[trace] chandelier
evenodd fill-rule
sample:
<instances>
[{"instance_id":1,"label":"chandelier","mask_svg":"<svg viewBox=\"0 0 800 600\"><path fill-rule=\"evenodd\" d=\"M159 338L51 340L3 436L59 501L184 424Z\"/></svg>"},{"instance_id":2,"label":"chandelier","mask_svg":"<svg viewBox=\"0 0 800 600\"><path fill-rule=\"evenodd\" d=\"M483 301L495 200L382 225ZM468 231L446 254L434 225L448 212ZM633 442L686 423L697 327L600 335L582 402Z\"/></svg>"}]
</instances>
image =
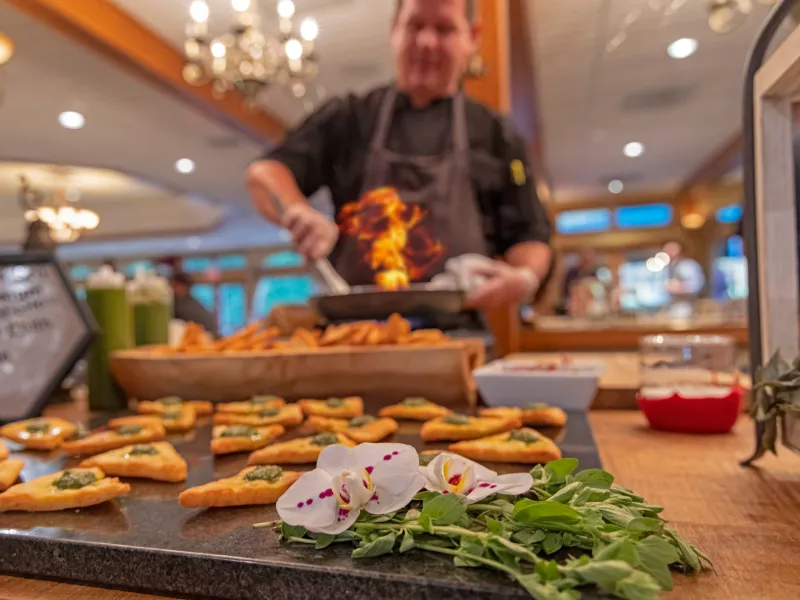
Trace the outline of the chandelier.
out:
<instances>
[{"instance_id":1,"label":"chandelier","mask_svg":"<svg viewBox=\"0 0 800 600\"><path fill-rule=\"evenodd\" d=\"M48 227L50 236L53 241L59 243L75 242L83 232L96 229L100 221L98 214L91 210L79 207L80 193L74 188L68 187L54 191L48 199L43 192L37 191L32 188L26 177L20 176L19 202L24 212L24 217L27 222L33 224L38 222L44 224Z\"/></svg>"},{"instance_id":2,"label":"chandelier","mask_svg":"<svg viewBox=\"0 0 800 600\"><path fill-rule=\"evenodd\" d=\"M277 7L279 34L270 37L262 31L258 0L230 0L236 14L235 21L228 32L217 37L208 37L209 7L204 0L194 0L190 6L190 22L187 27L184 49L186 60L183 70L184 81L192 85L212 84L215 95L220 96L231 90L239 91L250 105L257 103L259 95L273 83L288 87L297 98L306 97L308 83L318 75L318 65L314 50L314 43L319 31L317 23L313 18L305 18L298 28L294 22L295 6L293 0L279 0Z\"/></svg>"}]
</instances>

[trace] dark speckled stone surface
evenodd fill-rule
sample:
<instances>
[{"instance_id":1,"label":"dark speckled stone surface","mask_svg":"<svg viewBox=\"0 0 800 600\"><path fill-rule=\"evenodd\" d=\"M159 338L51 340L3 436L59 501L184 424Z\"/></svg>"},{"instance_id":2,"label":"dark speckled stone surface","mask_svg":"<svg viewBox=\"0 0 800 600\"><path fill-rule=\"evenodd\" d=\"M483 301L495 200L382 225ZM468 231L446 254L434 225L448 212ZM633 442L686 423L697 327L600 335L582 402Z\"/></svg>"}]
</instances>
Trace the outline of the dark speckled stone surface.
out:
<instances>
[{"instance_id":1,"label":"dark speckled stone surface","mask_svg":"<svg viewBox=\"0 0 800 600\"><path fill-rule=\"evenodd\" d=\"M130 496L92 508L54 513L0 513L0 572L57 578L146 591L234 600L251 599L314 598L321 595L358 600L383 597L397 600L458 597L474 600L529 597L504 575L485 570L454 568L449 558L419 552L355 561L350 558L351 547L341 545L320 551L304 546L278 543L276 535L269 529L252 529L251 524L278 519L274 507L250 507L202 510L181 508L176 499L182 489L236 473L246 465L246 454L215 458L209 454L210 420L206 419L193 433L169 438L189 464L189 478L183 485L130 480L133 489ZM565 430L546 432L557 440L565 455L579 458L582 468L601 466L585 414L572 414ZM22 476L25 481L76 464L79 460L56 453L14 452L27 460ZM423 444L418 437L419 424L403 423L394 441L410 443L421 449L445 448L446 444ZM489 465L499 471L519 471L529 467ZM307 435L301 428L290 435ZM311 464L298 470L314 468Z\"/></svg>"}]
</instances>

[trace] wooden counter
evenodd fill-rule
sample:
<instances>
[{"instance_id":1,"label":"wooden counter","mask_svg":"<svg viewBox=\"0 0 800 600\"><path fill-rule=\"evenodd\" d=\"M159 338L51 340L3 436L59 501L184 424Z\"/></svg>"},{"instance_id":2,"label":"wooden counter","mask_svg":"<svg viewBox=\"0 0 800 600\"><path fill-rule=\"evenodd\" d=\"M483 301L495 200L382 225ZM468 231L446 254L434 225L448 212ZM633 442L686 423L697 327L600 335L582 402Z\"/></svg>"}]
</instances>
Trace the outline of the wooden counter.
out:
<instances>
[{"instance_id":1,"label":"wooden counter","mask_svg":"<svg viewBox=\"0 0 800 600\"><path fill-rule=\"evenodd\" d=\"M666 507L664 515L685 535L708 553L714 562L716 571L695 579L677 576L675 591L664 595L665 600L797 600L800 596L800 569L796 563L800 553L800 458L781 448L779 457L766 456L758 469L742 469L737 462L752 450L752 430L749 421L742 419L732 435L703 437L653 432L647 429L641 414L631 411L597 411L590 416L605 467L617 476L617 481L632 488L652 502ZM46 581L0 576L0 600L154 600L160 597Z\"/></svg>"}]
</instances>

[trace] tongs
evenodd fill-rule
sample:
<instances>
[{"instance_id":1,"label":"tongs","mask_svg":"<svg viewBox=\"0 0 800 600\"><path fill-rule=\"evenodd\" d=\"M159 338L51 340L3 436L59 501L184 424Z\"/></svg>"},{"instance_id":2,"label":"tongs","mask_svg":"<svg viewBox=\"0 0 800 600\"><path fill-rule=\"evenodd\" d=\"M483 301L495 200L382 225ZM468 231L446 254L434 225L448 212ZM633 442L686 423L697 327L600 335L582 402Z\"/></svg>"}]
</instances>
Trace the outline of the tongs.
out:
<instances>
[{"instance_id":1,"label":"tongs","mask_svg":"<svg viewBox=\"0 0 800 600\"><path fill-rule=\"evenodd\" d=\"M350 293L350 288L346 281L337 273L327 258L324 258L306 262L308 269L315 278L326 287L329 294L346 295ZM269 196L274 210L281 221L285 213L285 206L283 202L277 195L270 191Z\"/></svg>"}]
</instances>

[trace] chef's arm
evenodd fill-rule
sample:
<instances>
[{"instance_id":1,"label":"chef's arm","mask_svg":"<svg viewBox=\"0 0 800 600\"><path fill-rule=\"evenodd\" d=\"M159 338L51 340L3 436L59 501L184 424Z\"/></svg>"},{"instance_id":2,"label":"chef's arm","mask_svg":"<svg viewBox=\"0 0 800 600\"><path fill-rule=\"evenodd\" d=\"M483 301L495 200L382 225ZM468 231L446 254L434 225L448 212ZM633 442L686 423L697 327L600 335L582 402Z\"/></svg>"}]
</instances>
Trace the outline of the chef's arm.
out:
<instances>
[{"instance_id":1,"label":"chef's arm","mask_svg":"<svg viewBox=\"0 0 800 600\"><path fill-rule=\"evenodd\" d=\"M279 224L280 220L273 207L272 196L279 198L285 206L298 202L307 203L306 197L302 192L292 171L280 161L267 159L262 159L251 164L247 172L247 186L254 204L261 215L271 222Z\"/></svg>"},{"instance_id":2,"label":"chef's arm","mask_svg":"<svg viewBox=\"0 0 800 600\"><path fill-rule=\"evenodd\" d=\"M506 261L512 266L530 269L536 276L540 282L544 281L549 271L552 259L552 251L548 244L537 241L529 241L517 244L508 249L505 255Z\"/></svg>"}]
</instances>

